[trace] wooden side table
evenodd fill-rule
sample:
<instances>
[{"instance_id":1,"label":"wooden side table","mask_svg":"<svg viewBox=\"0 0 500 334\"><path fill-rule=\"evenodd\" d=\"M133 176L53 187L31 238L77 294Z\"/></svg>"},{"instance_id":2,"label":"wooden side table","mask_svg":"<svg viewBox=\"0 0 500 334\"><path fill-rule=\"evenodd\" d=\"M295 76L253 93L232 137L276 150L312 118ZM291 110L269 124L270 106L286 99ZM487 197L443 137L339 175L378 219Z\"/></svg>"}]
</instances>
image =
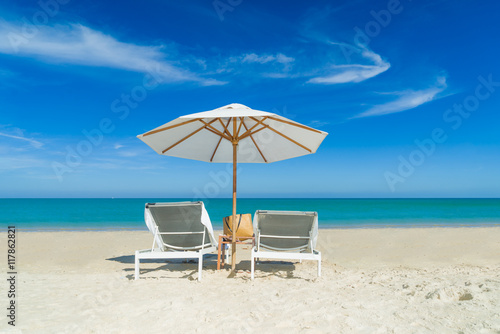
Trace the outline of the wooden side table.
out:
<instances>
[{"instance_id":1,"label":"wooden side table","mask_svg":"<svg viewBox=\"0 0 500 334\"><path fill-rule=\"evenodd\" d=\"M224 235L220 234L219 237L218 257L217 260L217 270L220 270L221 267L224 268L225 249L225 245L228 244L232 244L232 236ZM236 240L235 244L245 244L249 245L248 240L251 240L252 249L255 245L255 237L238 237L240 238L236 238ZM221 259L221 252L222 254L222 262Z\"/></svg>"}]
</instances>

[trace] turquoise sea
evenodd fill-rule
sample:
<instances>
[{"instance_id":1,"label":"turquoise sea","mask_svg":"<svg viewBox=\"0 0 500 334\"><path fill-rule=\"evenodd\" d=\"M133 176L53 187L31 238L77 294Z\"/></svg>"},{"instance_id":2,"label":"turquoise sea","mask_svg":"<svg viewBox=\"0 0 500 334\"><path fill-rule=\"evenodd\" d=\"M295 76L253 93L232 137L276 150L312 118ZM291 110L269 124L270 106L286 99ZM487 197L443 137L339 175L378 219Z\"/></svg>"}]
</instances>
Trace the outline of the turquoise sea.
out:
<instances>
[{"instance_id":1,"label":"turquoise sea","mask_svg":"<svg viewBox=\"0 0 500 334\"><path fill-rule=\"evenodd\" d=\"M320 228L400 227L439 226L451 227L466 226L500 226L500 199L257 199L243 198L238 200L238 213L253 213L257 210L293 210L318 212ZM121 229L146 230L143 218L145 202L165 202L186 201L186 199L133 198L135 199L0 199L0 224L4 229L11 224L22 230L100 230ZM232 214L232 199L204 199L205 204L215 229L222 229L222 217Z\"/></svg>"}]
</instances>

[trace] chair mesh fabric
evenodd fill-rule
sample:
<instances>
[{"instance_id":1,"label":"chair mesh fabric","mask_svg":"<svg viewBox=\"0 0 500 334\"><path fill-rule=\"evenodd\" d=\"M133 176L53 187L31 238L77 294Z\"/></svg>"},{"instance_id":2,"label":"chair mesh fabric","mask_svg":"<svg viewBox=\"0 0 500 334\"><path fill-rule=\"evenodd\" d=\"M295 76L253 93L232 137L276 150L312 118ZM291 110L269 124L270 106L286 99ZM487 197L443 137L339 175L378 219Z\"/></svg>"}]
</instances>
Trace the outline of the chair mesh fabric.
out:
<instances>
[{"instance_id":1,"label":"chair mesh fabric","mask_svg":"<svg viewBox=\"0 0 500 334\"><path fill-rule=\"evenodd\" d=\"M265 248L289 250L301 249L305 249L309 248L309 239L315 217L315 214L311 213L293 213L295 214L282 213L260 212L258 219L258 225L261 235L288 236L294 236L305 237L300 239L274 238L261 236L260 241L261 246Z\"/></svg>"},{"instance_id":2,"label":"chair mesh fabric","mask_svg":"<svg viewBox=\"0 0 500 334\"><path fill-rule=\"evenodd\" d=\"M204 242L202 242L205 226L201 222L202 207L201 203L181 204L174 204L176 205L160 204L157 205L153 204L149 205L150 212L159 229L159 233L184 232L202 232L197 234L160 234L165 245L180 248L201 248L202 245L210 245L210 240L209 233L206 233Z\"/></svg>"}]
</instances>

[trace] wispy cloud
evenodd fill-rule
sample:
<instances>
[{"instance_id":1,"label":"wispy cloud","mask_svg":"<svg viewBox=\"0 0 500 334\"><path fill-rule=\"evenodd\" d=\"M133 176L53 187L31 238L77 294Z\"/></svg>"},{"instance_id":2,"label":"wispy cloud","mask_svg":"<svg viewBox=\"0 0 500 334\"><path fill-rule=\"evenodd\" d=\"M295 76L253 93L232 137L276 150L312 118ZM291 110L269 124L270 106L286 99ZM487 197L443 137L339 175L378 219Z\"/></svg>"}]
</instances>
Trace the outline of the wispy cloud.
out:
<instances>
[{"instance_id":1,"label":"wispy cloud","mask_svg":"<svg viewBox=\"0 0 500 334\"><path fill-rule=\"evenodd\" d=\"M411 90L395 93L395 95L399 95L400 97L392 101L383 104L377 105L351 118L359 118L384 115L400 112L412 109L424 104L430 102L439 98L439 94L447 88L446 77L440 75L437 79L434 85L425 89L419 90L417 91Z\"/></svg>"},{"instance_id":2,"label":"wispy cloud","mask_svg":"<svg viewBox=\"0 0 500 334\"><path fill-rule=\"evenodd\" d=\"M308 125L312 127L321 127L330 124L330 122L329 121L319 120L311 120Z\"/></svg>"},{"instance_id":3,"label":"wispy cloud","mask_svg":"<svg viewBox=\"0 0 500 334\"><path fill-rule=\"evenodd\" d=\"M41 148L44 144L41 142L34 139L30 138L24 136L23 131L17 128L14 128L14 129L7 132L6 133L4 129L1 133L0 131L0 136L1 136L14 139L23 141L28 143L32 146L37 149Z\"/></svg>"},{"instance_id":4,"label":"wispy cloud","mask_svg":"<svg viewBox=\"0 0 500 334\"><path fill-rule=\"evenodd\" d=\"M149 157L151 153L155 153L148 147L143 145L139 145L135 141L125 140L120 141L122 142L118 142L109 147L104 148L109 151L111 156L122 157L126 158L133 157Z\"/></svg>"},{"instance_id":5,"label":"wispy cloud","mask_svg":"<svg viewBox=\"0 0 500 334\"><path fill-rule=\"evenodd\" d=\"M283 64L287 64L293 62L295 58L289 57L281 53L274 55L265 54L267 55L260 55L260 56L254 53L248 53L250 54L246 54L239 57L240 58L242 63L258 63L263 64L271 62L275 62Z\"/></svg>"},{"instance_id":6,"label":"wispy cloud","mask_svg":"<svg viewBox=\"0 0 500 334\"><path fill-rule=\"evenodd\" d=\"M212 79L207 79L189 71L172 64L168 59L168 54L163 51L167 48L163 45L153 46L146 46L122 42L111 36L79 24L48 26L36 26L36 33L29 38L23 35L21 26L0 20L0 53L34 58L48 62L55 62L86 66L107 67L144 73L153 72L167 82L175 81L180 82L190 81L208 85L222 84L222 82Z\"/></svg>"},{"instance_id":7,"label":"wispy cloud","mask_svg":"<svg viewBox=\"0 0 500 334\"><path fill-rule=\"evenodd\" d=\"M295 61L295 57L291 57L279 52L274 54L268 53L264 53L258 54L253 52L251 53L244 53L239 55L231 56L222 60L210 64L211 67L216 68L215 73L220 74L224 74L266 77L289 77L293 75L290 72Z\"/></svg>"},{"instance_id":8,"label":"wispy cloud","mask_svg":"<svg viewBox=\"0 0 500 334\"><path fill-rule=\"evenodd\" d=\"M300 23L299 32L309 49L315 49L323 55L316 64L316 68L311 69L307 83L313 84L332 85L350 83L358 83L367 80L387 71L392 66L388 61L365 45L352 43L340 42L335 38L336 30L328 29L344 7L348 6L352 6L353 2L335 7L330 5L320 8L310 8L308 12ZM330 30L329 34L326 30Z\"/></svg>"},{"instance_id":9,"label":"wispy cloud","mask_svg":"<svg viewBox=\"0 0 500 334\"><path fill-rule=\"evenodd\" d=\"M356 64L334 65L326 69L329 73L325 75L315 77L308 80L308 83L323 84L338 84L351 82L356 83L369 79L386 71L390 68L390 63L382 59L381 56L368 49L363 48L360 53L360 54L367 64Z\"/></svg>"},{"instance_id":10,"label":"wispy cloud","mask_svg":"<svg viewBox=\"0 0 500 334\"><path fill-rule=\"evenodd\" d=\"M390 69L390 63L374 52L364 47L358 47L358 63L343 64L347 60L340 54L340 50L336 44L331 42L325 43L311 40L310 43L318 43L317 47L327 56L322 55L318 56L317 51L301 51L294 55L286 55L282 53L271 54L267 53L246 53L236 56L232 56L211 66L218 68L213 73L263 77L268 78L287 78L302 79L311 84L323 84L328 85L350 83L357 83L372 78ZM336 65L331 65L332 61Z\"/></svg>"},{"instance_id":11,"label":"wispy cloud","mask_svg":"<svg viewBox=\"0 0 500 334\"><path fill-rule=\"evenodd\" d=\"M339 84L364 81L386 71L391 66L381 56L364 47L349 47L356 50L358 61L349 64L341 54L338 43L323 40L311 39L307 41L307 49L299 50L290 55L280 51L268 52L244 52L238 55L217 57L209 54L200 58L180 51L174 42L164 45L142 45L121 41L111 35L80 24L37 25L33 34L29 36L23 35L22 25L0 20L0 53L21 57L31 58L48 63L111 68L142 73L154 73L155 78L159 78L165 82L195 82L202 85L221 85L241 76L276 79L281 78L301 78L310 84ZM310 48L310 42L316 46Z\"/></svg>"}]
</instances>

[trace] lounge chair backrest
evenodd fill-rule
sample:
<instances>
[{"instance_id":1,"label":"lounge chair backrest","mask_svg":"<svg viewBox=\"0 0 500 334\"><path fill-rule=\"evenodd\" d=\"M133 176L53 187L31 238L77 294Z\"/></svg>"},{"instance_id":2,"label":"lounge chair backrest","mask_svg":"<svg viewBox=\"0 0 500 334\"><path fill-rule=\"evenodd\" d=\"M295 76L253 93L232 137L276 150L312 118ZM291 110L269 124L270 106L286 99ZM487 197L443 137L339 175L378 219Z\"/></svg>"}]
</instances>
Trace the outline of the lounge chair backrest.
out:
<instances>
[{"instance_id":1,"label":"lounge chair backrest","mask_svg":"<svg viewBox=\"0 0 500 334\"><path fill-rule=\"evenodd\" d=\"M187 202L185 203L148 203L146 206L149 210L158 228L160 235L165 247L181 250L189 250L202 248L210 245L210 237L201 221L202 211L202 202Z\"/></svg>"},{"instance_id":2,"label":"lounge chair backrest","mask_svg":"<svg viewBox=\"0 0 500 334\"><path fill-rule=\"evenodd\" d=\"M317 216L317 212L299 212L277 211L256 211L256 225L257 233L260 234L260 242L259 246L275 250L303 250L310 249L312 234L312 230ZM297 237L295 238L286 238L288 237Z\"/></svg>"}]
</instances>

